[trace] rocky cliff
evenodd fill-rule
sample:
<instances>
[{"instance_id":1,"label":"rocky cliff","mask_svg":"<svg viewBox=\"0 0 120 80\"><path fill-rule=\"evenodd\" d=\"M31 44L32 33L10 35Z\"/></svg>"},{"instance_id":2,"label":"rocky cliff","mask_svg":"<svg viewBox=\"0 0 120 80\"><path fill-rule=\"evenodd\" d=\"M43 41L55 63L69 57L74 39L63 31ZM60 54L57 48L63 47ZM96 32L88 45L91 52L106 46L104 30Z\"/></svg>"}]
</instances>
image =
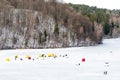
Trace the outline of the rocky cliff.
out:
<instances>
[{"instance_id":1,"label":"rocky cliff","mask_svg":"<svg viewBox=\"0 0 120 80\"><path fill-rule=\"evenodd\" d=\"M31 10L21 9L4 9L0 11L0 49L11 48L49 48L62 47L79 46L83 46L94 45L98 43L94 41L92 41L89 37L83 38L78 38L81 37L76 35L78 34L61 24L57 24L53 18L49 16L44 16L39 12Z\"/></svg>"},{"instance_id":2,"label":"rocky cliff","mask_svg":"<svg viewBox=\"0 0 120 80\"><path fill-rule=\"evenodd\" d=\"M10 48L14 49L19 48L49 48L68 47L87 46L94 45L102 43L103 31L103 27L102 25L98 23L94 23L94 26L92 26L92 23L87 16L83 16L83 15L75 12L69 5L61 3L54 2L54 0L49 2L50 1L46 2L43 0L35 0L37 1L31 0L23 0L25 1L17 0L1 0L0 3L0 49L6 49Z\"/></svg>"}]
</instances>

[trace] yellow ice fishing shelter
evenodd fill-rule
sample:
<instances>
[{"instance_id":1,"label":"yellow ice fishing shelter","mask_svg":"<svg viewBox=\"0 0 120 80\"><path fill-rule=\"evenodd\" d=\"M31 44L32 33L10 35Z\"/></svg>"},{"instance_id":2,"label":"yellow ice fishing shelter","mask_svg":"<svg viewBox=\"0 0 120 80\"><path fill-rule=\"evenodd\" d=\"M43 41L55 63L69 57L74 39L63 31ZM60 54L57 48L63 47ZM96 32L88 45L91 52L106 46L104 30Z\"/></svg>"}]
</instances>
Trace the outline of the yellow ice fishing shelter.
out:
<instances>
[{"instance_id":1,"label":"yellow ice fishing shelter","mask_svg":"<svg viewBox=\"0 0 120 80\"><path fill-rule=\"evenodd\" d=\"M44 54L39 54L39 57L42 58L46 57L46 55Z\"/></svg>"},{"instance_id":2,"label":"yellow ice fishing shelter","mask_svg":"<svg viewBox=\"0 0 120 80\"><path fill-rule=\"evenodd\" d=\"M18 57L18 55L15 55L15 59L19 58Z\"/></svg>"},{"instance_id":3,"label":"yellow ice fishing shelter","mask_svg":"<svg viewBox=\"0 0 120 80\"><path fill-rule=\"evenodd\" d=\"M50 53L49 52L48 57L57 57L57 55L52 53Z\"/></svg>"},{"instance_id":4,"label":"yellow ice fishing shelter","mask_svg":"<svg viewBox=\"0 0 120 80\"><path fill-rule=\"evenodd\" d=\"M10 62L10 58L6 58L5 60L6 62Z\"/></svg>"}]
</instances>

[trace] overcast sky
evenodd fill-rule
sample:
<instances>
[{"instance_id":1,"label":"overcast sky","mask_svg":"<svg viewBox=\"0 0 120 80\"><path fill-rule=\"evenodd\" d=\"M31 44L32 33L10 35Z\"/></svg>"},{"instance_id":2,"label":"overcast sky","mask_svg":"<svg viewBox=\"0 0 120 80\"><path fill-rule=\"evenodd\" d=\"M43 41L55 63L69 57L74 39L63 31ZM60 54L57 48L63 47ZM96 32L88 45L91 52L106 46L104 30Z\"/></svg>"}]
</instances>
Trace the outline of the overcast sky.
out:
<instances>
[{"instance_id":1,"label":"overcast sky","mask_svg":"<svg viewBox=\"0 0 120 80\"><path fill-rule=\"evenodd\" d=\"M85 4L91 6L96 6L100 8L114 9L120 9L120 0L62 0L65 2L69 3L70 2L76 4Z\"/></svg>"}]
</instances>

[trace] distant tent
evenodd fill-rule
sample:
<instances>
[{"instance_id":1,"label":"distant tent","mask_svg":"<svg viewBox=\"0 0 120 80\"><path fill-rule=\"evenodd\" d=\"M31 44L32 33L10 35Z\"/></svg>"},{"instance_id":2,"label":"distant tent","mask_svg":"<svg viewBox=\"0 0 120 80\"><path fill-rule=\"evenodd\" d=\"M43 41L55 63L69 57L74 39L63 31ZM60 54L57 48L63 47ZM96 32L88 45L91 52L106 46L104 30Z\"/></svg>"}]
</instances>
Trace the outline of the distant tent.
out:
<instances>
[{"instance_id":1,"label":"distant tent","mask_svg":"<svg viewBox=\"0 0 120 80\"><path fill-rule=\"evenodd\" d=\"M10 58L6 58L5 60L6 62L10 62Z\"/></svg>"},{"instance_id":2,"label":"distant tent","mask_svg":"<svg viewBox=\"0 0 120 80\"><path fill-rule=\"evenodd\" d=\"M52 53L50 53L49 52L48 57L57 57L57 55Z\"/></svg>"},{"instance_id":3,"label":"distant tent","mask_svg":"<svg viewBox=\"0 0 120 80\"><path fill-rule=\"evenodd\" d=\"M28 55L24 58L28 58L26 59L31 60L31 56L29 55Z\"/></svg>"},{"instance_id":4,"label":"distant tent","mask_svg":"<svg viewBox=\"0 0 120 80\"><path fill-rule=\"evenodd\" d=\"M39 54L39 57L42 58L46 57L46 55L44 54Z\"/></svg>"},{"instance_id":5,"label":"distant tent","mask_svg":"<svg viewBox=\"0 0 120 80\"><path fill-rule=\"evenodd\" d=\"M31 57L29 55L28 59L31 60Z\"/></svg>"},{"instance_id":6,"label":"distant tent","mask_svg":"<svg viewBox=\"0 0 120 80\"><path fill-rule=\"evenodd\" d=\"M18 55L15 55L15 61L18 57Z\"/></svg>"},{"instance_id":7,"label":"distant tent","mask_svg":"<svg viewBox=\"0 0 120 80\"><path fill-rule=\"evenodd\" d=\"M84 58L82 58L82 62L85 62L87 60Z\"/></svg>"}]
</instances>

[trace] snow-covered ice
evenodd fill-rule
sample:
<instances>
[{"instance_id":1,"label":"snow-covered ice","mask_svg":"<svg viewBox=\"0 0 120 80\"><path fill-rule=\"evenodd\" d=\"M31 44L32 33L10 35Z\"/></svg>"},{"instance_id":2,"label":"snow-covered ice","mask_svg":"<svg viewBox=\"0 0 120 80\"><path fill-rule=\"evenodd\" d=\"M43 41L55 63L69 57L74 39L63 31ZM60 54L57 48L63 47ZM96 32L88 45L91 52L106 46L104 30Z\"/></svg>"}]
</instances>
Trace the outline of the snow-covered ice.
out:
<instances>
[{"instance_id":1,"label":"snow-covered ice","mask_svg":"<svg viewBox=\"0 0 120 80\"><path fill-rule=\"evenodd\" d=\"M66 48L52 49L27 49L9 50L0 50L0 80L120 80L120 38L116 38L118 39L107 39L103 41L103 44L97 46L83 47ZM57 58L49 57L42 58L38 58L39 54L44 54L46 55L50 53L53 53L57 55L58 56ZM32 58L31 60L26 59L25 57L26 55L30 55L31 57ZM6 62L5 58L10 58L10 62ZM16 61L15 59L15 55L18 55L19 57ZM82 58L85 58L86 60L85 62L81 62ZM20 58L24 59L21 62ZM64 55L68 54L67 55L67 56ZM33 58L35 59L33 60L32 60Z\"/></svg>"}]
</instances>

